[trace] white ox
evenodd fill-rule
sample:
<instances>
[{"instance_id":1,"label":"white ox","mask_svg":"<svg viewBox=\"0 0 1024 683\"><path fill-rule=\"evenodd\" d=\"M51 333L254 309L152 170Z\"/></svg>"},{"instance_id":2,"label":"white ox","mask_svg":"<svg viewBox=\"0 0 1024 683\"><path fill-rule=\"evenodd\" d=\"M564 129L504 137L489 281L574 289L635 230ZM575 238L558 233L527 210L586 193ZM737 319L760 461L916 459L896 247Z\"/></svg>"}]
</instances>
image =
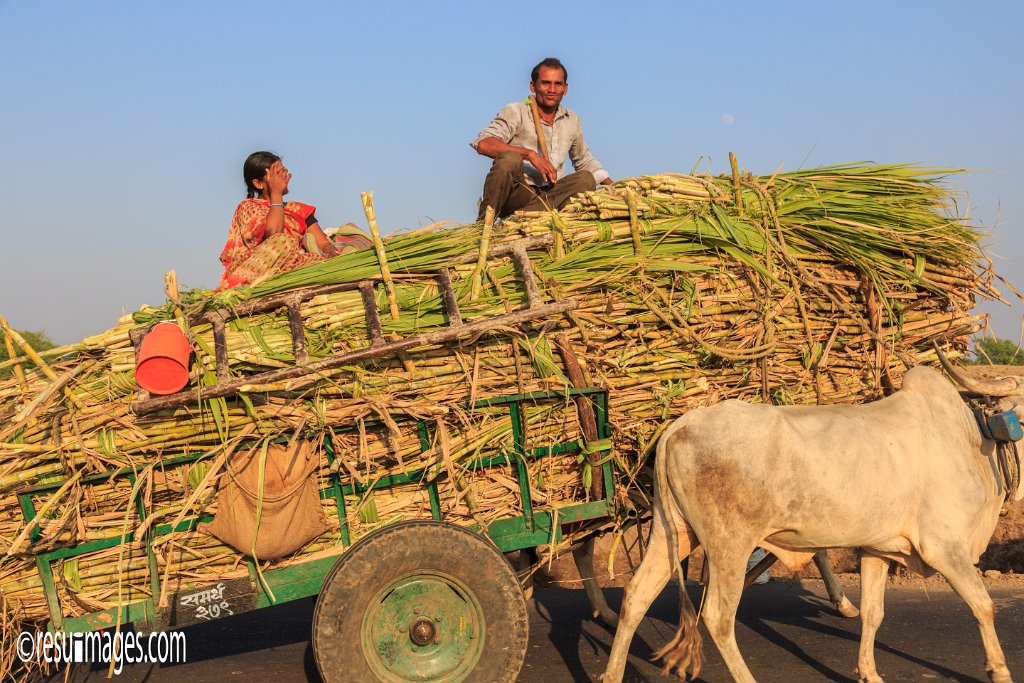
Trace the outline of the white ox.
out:
<instances>
[{"instance_id":1,"label":"white ox","mask_svg":"<svg viewBox=\"0 0 1024 683\"><path fill-rule=\"evenodd\" d=\"M996 443L983 437L973 415L951 382L934 369L922 366L907 371L901 391L874 403L854 406L769 406L730 401L690 412L670 425L658 444L652 531L648 553L626 590L604 683L621 682L632 636L646 612L682 559L703 543L710 569L702 611L705 624L736 682L755 681L737 648L734 625L748 557L756 546L763 546L793 570L805 564L819 548L861 548L862 632L858 663L860 681L880 682L873 654L875 634L882 620L885 583L890 562L895 559L920 574L941 573L972 610L981 632L990 680L1000 683L1012 682L995 630L993 604L974 565L989 541L1008 491L1000 473ZM699 673L701 640L694 608L683 589L679 632L662 651L666 671ZM963 386L978 393L1012 397L1009 405L1024 404L1024 382L1009 378L983 383L954 374Z\"/></svg>"}]
</instances>

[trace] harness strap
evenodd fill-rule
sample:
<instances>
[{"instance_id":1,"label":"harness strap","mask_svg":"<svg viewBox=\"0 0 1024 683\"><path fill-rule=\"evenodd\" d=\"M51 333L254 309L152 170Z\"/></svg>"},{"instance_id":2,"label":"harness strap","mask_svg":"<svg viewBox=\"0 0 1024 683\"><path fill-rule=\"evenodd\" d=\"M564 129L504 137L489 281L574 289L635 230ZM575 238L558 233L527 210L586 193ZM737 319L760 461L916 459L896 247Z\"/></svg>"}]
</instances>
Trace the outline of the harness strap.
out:
<instances>
[{"instance_id":1,"label":"harness strap","mask_svg":"<svg viewBox=\"0 0 1024 683\"><path fill-rule=\"evenodd\" d=\"M1012 410L1000 413L995 412L990 406L985 406L974 403L968 403L983 437L996 442L996 458L1000 477L1005 493L1003 512L1005 513L1016 495L1020 482L1021 475L1016 442L1024 436L1020 421Z\"/></svg>"},{"instance_id":2,"label":"harness strap","mask_svg":"<svg viewBox=\"0 0 1024 683\"><path fill-rule=\"evenodd\" d=\"M1006 493L1004 504L1004 510L1013 500L1020 484L1020 474L1017 446L1015 442L997 442L998 463Z\"/></svg>"},{"instance_id":3,"label":"harness strap","mask_svg":"<svg viewBox=\"0 0 1024 683\"><path fill-rule=\"evenodd\" d=\"M973 414L981 432L984 438L995 440L988 425L988 420L983 407L975 404L970 404L969 406Z\"/></svg>"}]
</instances>

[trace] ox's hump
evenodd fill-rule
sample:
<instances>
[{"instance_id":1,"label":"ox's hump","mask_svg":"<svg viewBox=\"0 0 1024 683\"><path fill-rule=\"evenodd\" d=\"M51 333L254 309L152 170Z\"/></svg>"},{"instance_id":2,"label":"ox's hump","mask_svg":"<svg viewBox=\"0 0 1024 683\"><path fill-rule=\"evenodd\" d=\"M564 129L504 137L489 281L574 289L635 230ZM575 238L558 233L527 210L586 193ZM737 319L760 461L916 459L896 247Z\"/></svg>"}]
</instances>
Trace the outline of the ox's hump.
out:
<instances>
[{"instance_id":1,"label":"ox's hump","mask_svg":"<svg viewBox=\"0 0 1024 683\"><path fill-rule=\"evenodd\" d=\"M913 367L905 373L903 381L902 390L914 393L930 394L937 391L943 391L950 394L957 395L955 385L938 371L931 367L922 365Z\"/></svg>"}]
</instances>

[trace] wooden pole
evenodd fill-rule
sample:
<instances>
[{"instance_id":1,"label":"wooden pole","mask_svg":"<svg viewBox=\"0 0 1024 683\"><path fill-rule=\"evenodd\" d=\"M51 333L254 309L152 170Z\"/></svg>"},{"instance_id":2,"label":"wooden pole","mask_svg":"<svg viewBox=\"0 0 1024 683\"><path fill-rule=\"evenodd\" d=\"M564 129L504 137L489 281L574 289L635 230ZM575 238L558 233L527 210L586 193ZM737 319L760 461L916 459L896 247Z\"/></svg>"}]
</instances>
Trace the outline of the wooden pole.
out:
<instances>
[{"instance_id":1,"label":"wooden pole","mask_svg":"<svg viewBox=\"0 0 1024 683\"><path fill-rule=\"evenodd\" d=\"M543 131L543 125L540 117L540 113L534 97L530 95L529 100L541 153L544 159L550 161L546 142L546 138Z\"/></svg>"},{"instance_id":2,"label":"wooden pole","mask_svg":"<svg viewBox=\"0 0 1024 683\"><path fill-rule=\"evenodd\" d=\"M589 386L581 366L568 338L564 333L555 334L553 339L563 361L567 376L574 387L581 388ZM588 397L580 396L574 399L579 417L581 430L585 441L593 443L599 440L599 435L595 413ZM595 462L599 457L595 454L586 456L591 465L591 494L595 500L604 499L603 472L600 465Z\"/></svg>"}]
</instances>

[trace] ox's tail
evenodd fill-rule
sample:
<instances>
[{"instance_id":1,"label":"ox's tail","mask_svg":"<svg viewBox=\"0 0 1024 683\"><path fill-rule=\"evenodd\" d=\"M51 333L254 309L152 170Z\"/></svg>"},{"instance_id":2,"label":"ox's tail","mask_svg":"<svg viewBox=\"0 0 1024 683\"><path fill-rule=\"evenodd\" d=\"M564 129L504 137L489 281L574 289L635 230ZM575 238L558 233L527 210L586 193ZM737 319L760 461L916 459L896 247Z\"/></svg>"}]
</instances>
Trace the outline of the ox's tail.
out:
<instances>
[{"instance_id":1,"label":"ox's tail","mask_svg":"<svg viewBox=\"0 0 1024 683\"><path fill-rule=\"evenodd\" d=\"M653 659L663 659L663 674L667 674L675 670L676 674L685 680L689 669L694 680L698 677L703 663L702 644L702 637L697 626L697 615L684 587L680 591L681 612L680 617L680 626L673 640L653 655Z\"/></svg>"},{"instance_id":2,"label":"ox's tail","mask_svg":"<svg viewBox=\"0 0 1024 683\"><path fill-rule=\"evenodd\" d=\"M655 489L652 525L663 524L669 547L669 559L678 576L680 591L680 614L679 627L674 638L666 645L655 653L651 659L663 659L663 675L674 671L685 680L689 669L694 680L698 677L703 663L702 638L697 623L699 617L688 595L679 555L679 522L687 526L684 516L678 511L667 483L666 464L666 442L669 429L658 441L655 464Z\"/></svg>"}]
</instances>

